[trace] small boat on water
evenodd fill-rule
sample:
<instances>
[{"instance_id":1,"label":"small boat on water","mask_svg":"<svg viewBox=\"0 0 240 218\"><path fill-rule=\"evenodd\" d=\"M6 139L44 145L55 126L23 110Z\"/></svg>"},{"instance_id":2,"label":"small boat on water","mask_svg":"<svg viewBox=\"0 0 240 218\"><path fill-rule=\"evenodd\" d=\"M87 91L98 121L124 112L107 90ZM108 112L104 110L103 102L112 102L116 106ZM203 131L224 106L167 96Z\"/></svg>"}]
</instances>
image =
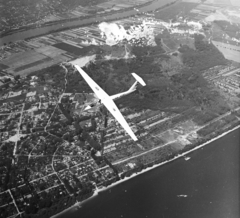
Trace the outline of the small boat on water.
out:
<instances>
[{"instance_id":1,"label":"small boat on water","mask_svg":"<svg viewBox=\"0 0 240 218\"><path fill-rule=\"evenodd\" d=\"M185 195L177 195L177 197L184 197L185 198L189 196Z\"/></svg>"},{"instance_id":2,"label":"small boat on water","mask_svg":"<svg viewBox=\"0 0 240 218\"><path fill-rule=\"evenodd\" d=\"M184 156L184 158L187 162L187 160L191 159L191 157Z\"/></svg>"}]
</instances>

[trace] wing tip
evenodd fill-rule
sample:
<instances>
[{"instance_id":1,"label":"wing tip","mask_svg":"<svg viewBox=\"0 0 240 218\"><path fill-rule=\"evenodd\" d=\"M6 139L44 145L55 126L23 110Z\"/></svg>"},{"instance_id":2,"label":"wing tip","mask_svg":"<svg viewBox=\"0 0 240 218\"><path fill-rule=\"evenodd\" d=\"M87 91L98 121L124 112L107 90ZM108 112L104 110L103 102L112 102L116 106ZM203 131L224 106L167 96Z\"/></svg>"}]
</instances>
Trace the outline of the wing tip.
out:
<instances>
[{"instance_id":1,"label":"wing tip","mask_svg":"<svg viewBox=\"0 0 240 218\"><path fill-rule=\"evenodd\" d=\"M133 137L132 135L132 139L135 141L138 141L138 139L135 135Z\"/></svg>"}]
</instances>

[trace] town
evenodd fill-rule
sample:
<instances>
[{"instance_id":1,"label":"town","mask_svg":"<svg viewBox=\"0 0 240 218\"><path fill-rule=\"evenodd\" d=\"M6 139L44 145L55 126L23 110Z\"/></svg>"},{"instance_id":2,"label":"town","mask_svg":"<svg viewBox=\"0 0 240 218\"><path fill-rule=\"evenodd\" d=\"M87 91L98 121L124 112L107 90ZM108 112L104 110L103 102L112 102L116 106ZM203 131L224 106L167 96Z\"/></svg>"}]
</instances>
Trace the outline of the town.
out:
<instances>
[{"instance_id":1,"label":"town","mask_svg":"<svg viewBox=\"0 0 240 218\"><path fill-rule=\"evenodd\" d=\"M161 12L154 17L150 14L144 14L116 21L115 24L132 31L135 38L123 39L112 46L108 45L106 37L97 25L77 28L7 44L1 47L0 60L0 158L0 217L50 217L73 205L90 197L97 191L118 181L140 172L145 169L177 157L182 153L190 150L234 127L239 125L240 117L240 67L238 61L230 59L235 55L221 53L221 44L210 43L210 25L204 25L205 30L191 29L192 22L188 25L182 17L178 19L177 30L174 25L161 20ZM82 67L107 93L115 94L128 88L133 84L132 71L140 74L147 83L147 87L139 87L136 92L115 102L138 139L135 143L104 106L85 111L86 106L90 105L96 101L95 96L81 76L74 68L73 64L85 62ZM101 7L105 10L120 10L147 1L125 1L120 2L108 1L92 7ZM89 14L88 7L79 7L71 11L70 18L75 15ZM202 18L200 11L207 7L202 4L196 8L188 9L201 15L195 16L194 22ZM48 21L61 20L63 15L54 14L47 17ZM183 8L189 3L182 2ZM140 31L141 37L136 36ZM214 10L220 8L212 6Z\"/></svg>"},{"instance_id":2,"label":"town","mask_svg":"<svg viewBox=\"0 0 240 218\"><path fill-rule=\"evenodd\" d=\"M112 117L107 115L105 110L99 111L81 112L85 103L94 101L94 96L90 93L64 93L66 84L56 86L51 79L51 75L47 73L40 76L21 77L8 75L1 76L3 81L7 80L8 89L1 87L1 128L1 157L1 165L6 167L1 167L1 209L5 208L4 215L9 217L16 214L28 213L32 214L41 209L57 204L58 199L63 199L65 205L71 204L67 198L74 195L76 200L81 200L89 196L94 190L118 180L131 172L161 161L172 156L188 145L201 141L201 133L208 125L199 126L186 116L194 112L193 108L180 114L149 110L135 111L129 108L120 108L124 116L139 138L139 142L133 143L131 139ZM233 115L227 114L223 120L214 122L214 126L219 125L224 126L229 124L229 120L234 120ZM219 71L220 77L226 78L222 71ZM236 110L237 116L240 116L240 111ZM222 79L222 81L231 81L231 79ZM66 76L62 70L62 78ZM213 70L212 77L216 75ZM240 71L236 71L237 76ZM227 69L232 71L231 67Z\"/></svg>"}]
</instances>

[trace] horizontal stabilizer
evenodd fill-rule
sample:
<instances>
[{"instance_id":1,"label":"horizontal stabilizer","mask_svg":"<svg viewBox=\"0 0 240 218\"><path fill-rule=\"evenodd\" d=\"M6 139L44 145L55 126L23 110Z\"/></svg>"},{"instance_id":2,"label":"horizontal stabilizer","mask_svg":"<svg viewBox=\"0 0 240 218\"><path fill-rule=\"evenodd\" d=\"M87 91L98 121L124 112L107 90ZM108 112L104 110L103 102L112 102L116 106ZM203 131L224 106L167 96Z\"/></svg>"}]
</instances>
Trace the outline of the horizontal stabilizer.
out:
<instances>
[{"instance_id":1,"label":"horizontal stabilizer","mask_svg":"<svg viewBox=\"0 0 240 218\"><path fill-rule=\"evenodd\" d=\"M142 86L146 86L146 84L141 77L136 74L137 73L132 73L132 75Z\"/></svg>"}]
</instances>

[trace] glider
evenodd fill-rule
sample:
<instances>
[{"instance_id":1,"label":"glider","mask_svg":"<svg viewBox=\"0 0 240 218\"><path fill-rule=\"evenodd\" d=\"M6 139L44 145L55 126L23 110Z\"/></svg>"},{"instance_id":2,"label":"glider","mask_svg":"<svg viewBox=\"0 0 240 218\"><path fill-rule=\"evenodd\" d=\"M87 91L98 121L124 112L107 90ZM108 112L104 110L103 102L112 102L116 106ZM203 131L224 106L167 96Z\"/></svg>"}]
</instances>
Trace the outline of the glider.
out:
<instances>
[{"instance_id":1,"label":"glider","mask_svg":"<svg viewBox=\"0 0 240 218\"><path fill-rule=\"evenodd\" d=\"M86 72L81 69L78 65L74 65L84 79L88 84L95 94L99 100L99 103L103 104L115 118L135 142L136 141L138 140L136 136L126 121L114 102L114 100L123 96L131 93L135 91L136 89L137 84L139 83L143 86L145 86L146 85L142 78L137 75L138 74L132 73L132 75L136 80L133 85L132 85L128 91L124 92L111 96L110 96L94 81L90 78ZM84 109L86 110L91 108L91 106L89 106Z\"/></svg>"}]
</instances>

